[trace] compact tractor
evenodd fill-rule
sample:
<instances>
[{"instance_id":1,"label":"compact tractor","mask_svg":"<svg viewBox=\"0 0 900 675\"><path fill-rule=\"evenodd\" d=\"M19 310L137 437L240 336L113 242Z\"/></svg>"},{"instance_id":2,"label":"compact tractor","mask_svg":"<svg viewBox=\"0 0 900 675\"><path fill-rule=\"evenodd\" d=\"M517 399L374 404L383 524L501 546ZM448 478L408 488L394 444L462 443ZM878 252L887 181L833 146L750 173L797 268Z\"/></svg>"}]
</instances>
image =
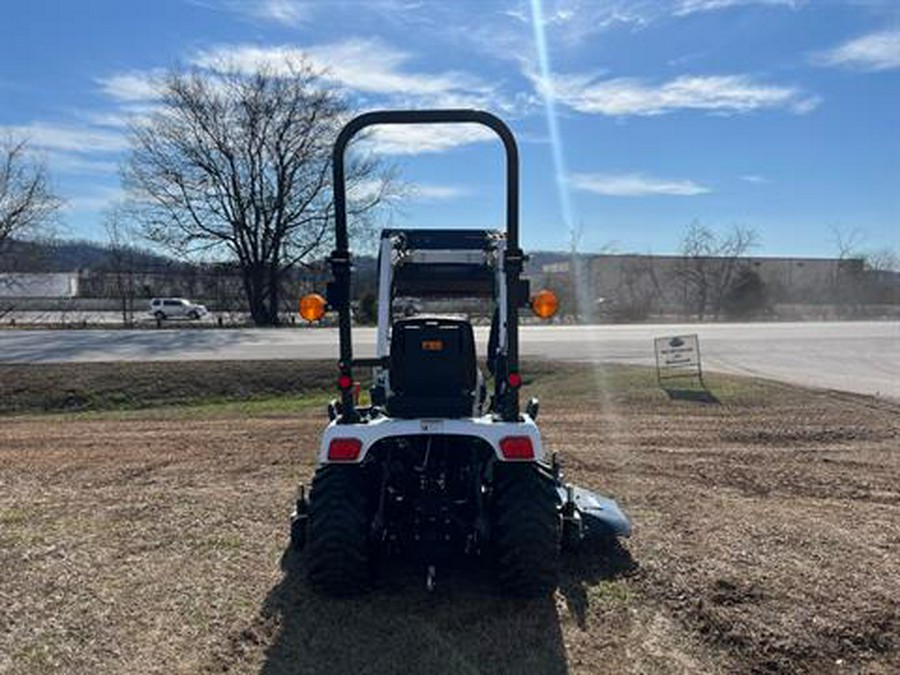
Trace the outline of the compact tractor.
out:
<instances>
[{"instance_id":1,"label":"compact tractor","mask_svg":"<svg viewBox=\"0 0 900 675\"><path fill-rule=\"evenodd\" d=\"M305 551L308 580L315 589L336 596L365 591L376 557L409 554L422 563L427 589L433 589L438 566L461 556L479 556L491 562L502 591L519 596L545 595L556 589L561 549L578 545L586 536L628 536L629 522L613 501L564 482L557 460L544 451L536 422L539 402L533 398L520 406L519 312L530 305L536 315L547 319L556 312L556 297L547 290L530 297L528 280L521 278L525 257L519 246L517 145L509 128L493 114L474 110L372 111L347 123L335 143L333 157L336 245L330 259L333 276L325 297L313 293L301 299L301 316L316 321L328 310L337 312L340 343L338 386L341 396L328 406L330 422L323 435L308 499L303 488L292 519L292 546ZM478 123L492 129L502 140L506 154L506 230L385 229L380 235L376 352L374 358L354 358L351 334L351 259L348 242L344 157L348 142L361 130L376 124ZM472 323L457 316L410 313L410 298L424 303L435 299L475 299L492 318L485 358L480 368ZM360 405L356 373L363 368L373 371L368 405Z\"/></svg>"}]
</instances>

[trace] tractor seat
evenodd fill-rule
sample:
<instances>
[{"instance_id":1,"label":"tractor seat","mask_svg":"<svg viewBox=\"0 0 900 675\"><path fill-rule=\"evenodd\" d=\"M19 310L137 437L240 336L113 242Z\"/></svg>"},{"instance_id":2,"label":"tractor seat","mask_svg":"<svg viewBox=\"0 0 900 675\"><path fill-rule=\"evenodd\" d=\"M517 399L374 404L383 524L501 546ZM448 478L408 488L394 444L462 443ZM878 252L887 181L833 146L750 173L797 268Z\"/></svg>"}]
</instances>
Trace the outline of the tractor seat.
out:
<instances>
[{"instance_id":1,"label":"tractor seat","mask_svg":"<svg viewBox=\"0 0 900 675\"><path fill-rule=\"evenodd\" d=\"M396 321L393 326L390 353L389 376L391 394L387 400L388 416L402 418L459 418L472 416L477 387L477 366L474 336L471 324L464 320L442 317L413 317Z\"/></svg>"}]
</instances>

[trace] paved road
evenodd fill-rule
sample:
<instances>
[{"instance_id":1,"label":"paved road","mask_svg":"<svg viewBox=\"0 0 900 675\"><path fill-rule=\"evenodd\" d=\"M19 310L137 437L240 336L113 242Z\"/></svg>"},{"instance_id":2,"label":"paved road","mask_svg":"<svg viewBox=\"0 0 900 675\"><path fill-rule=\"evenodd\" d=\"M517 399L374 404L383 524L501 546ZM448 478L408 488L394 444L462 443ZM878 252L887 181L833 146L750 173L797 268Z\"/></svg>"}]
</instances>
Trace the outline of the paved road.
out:
<instances>
[{"instance_id":1,"label":"paved road","mask_svg":"<svg viewBox=\"0 0 900 675\"><path fill-rule=\"evenodd\" d=\"M652 337L698 332L706 370L761 376L800 384L900 398L900 322L830 322L826 323L790 323L572 326L527 326L521 332L522 355L565 359L653 364ZM334 329L140 330L0 331L0 362L33 362L135 360L299 359L332 358L336 355L337 335ZM354 332L357 356L371 356L374 350L374 330L358 329ZM478 329L481 346L486 342L484 329Z\"/></svg>"}]
</instances>

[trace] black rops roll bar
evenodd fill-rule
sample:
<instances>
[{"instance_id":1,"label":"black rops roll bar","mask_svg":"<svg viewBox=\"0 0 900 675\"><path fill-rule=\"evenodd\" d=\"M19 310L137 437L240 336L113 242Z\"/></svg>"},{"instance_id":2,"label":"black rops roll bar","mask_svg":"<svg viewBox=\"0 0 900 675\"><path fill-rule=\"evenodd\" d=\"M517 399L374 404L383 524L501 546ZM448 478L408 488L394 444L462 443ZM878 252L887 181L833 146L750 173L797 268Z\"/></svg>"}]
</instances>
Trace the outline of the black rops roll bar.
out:
<instances>
[{"instance_id":1,"label":"black rops roll bar","mask_svg":"<svg viewBox=\"0 0 900 675\"><path fill-rule=\"evenodd\" d=\"M347 222L345 164L345 151L352 138L364 128L375 125L396 124L477 123L492 129L503 142L506 155L506 224L507 249L504 262L507 280L507 356L499 362L495 375L503 420L514 421L519 418L518 389L508 385L508 374L518 372L518 307L522 300L519 296L520 279L523 263L523 254L519 247L519 175L517 143L509 127L498 117L485 111L464 109L392 111L374 111L357 116L346 124L338 136L333 149L333 185L336 229L335 248L330 258L334 279L328 290L328 303L339 312L340 370L343 381L352 383L352 353L350 295L350 257ZM347 423L358 421L351 386L342 388L342 413L340 421Z\"/></svg>"}]
</instances>

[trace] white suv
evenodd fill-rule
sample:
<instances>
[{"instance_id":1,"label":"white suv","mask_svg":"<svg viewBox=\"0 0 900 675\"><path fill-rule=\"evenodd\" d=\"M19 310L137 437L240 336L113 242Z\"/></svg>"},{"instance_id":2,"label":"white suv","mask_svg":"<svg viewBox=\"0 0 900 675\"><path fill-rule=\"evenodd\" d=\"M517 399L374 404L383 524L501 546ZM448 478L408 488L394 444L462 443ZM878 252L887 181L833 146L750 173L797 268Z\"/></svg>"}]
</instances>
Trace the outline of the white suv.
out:
<instances>
[{"instance_id":1,"label":"white suv","mask_svg":"<svg viewBox=\"0 0 900 675\"><path fill-rule=\"evenodd\" d=\"M150 305L150 313L157 319L166 319L185 318L195 320L204 317L208 312L207 308L203 305L192 303L184 298L152 298Z\"/></svg>"}]
</instances>

